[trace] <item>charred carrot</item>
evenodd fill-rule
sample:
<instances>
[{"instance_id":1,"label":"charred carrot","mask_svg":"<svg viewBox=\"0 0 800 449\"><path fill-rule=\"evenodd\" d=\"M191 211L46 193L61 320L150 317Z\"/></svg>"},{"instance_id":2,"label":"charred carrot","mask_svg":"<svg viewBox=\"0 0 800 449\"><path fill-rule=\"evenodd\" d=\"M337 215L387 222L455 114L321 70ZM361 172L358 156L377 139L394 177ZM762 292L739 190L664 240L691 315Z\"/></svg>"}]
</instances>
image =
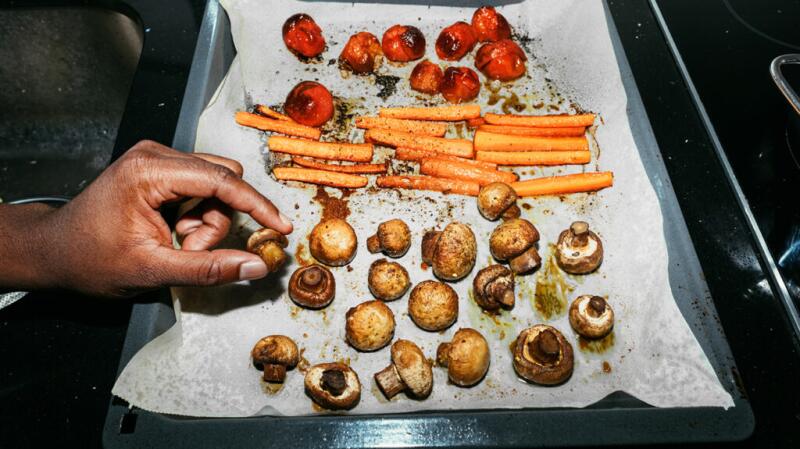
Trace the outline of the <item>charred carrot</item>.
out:
<instances>
[{"instance_id":1,"label":"charred carrot","mask_svg":"<svg viewBox=\"0 0 800 449\"><path fill-rule=\"evenodd\" d=\"M576 137L585 135L585 127L532 127L514 126L494 125L486 124L478 127L478 131L484 131L498 134L547 137Z\"/></svg>"},{"instance_id":2,"label":"charred carrot","mask_svg":"<svg viewBox=\"0 0 800 449\"><path fill-rule=\"evenodd\" d=\"M319 162L309 159L297 156L292 156L292 162L296 165L315 169L345 173L362 174L368 174L387 173L387 164L365 164L343 165Z\"/></svg>"},{"instance_id":3,"label":"charred carrot","mask_svg":"<svg viewBox=\"0 0 800 449\"><path fill-rule=\"evenodd\" d=\"M413 133L415 134L441 137L445 135L447 127L447 123L417 120L410 120L380 117L371 117L363 116L361 117L356 117L355 123L358 128L371 129L376 128L393 130Z\"/></svg>"},{"instance_id":4,"label":"charred carrot","mask_svg":"<svg viewBox=\"0 0 800 449\"><path fill-rule=\"evenodd\" d=\"M497 165L493 163L480 161L458 157L427 150L419 150L401 147L398 147L395 152L395 158L399 160L410 161L419 161L424 158L434 158L462 162L489 170L493 170L497 168Z\"/></svg>"},{"instance_id":5,"label":"charred carrot","mask_svg":"<svg viewBox=\"0 0 800 449\"><path fill-rule=\"evenodd\" d=\"M475 182L425 176L409 175L411 176L380 176L376 178L376 186L384 188L397 188L419 190L428 190L437 191L445 193L452 193L470 196L477 196L481 186Z\"/></svg>"},{"instance_id":6,"label":"charred carrot","mask_svg":"<svg viewBox=\"0 0 800 449\"><path fill-rule=\"evenodd\" d=\"M288 167L275 167L272 171L276 179L287 181L298 181L334 187L349 188L358 188L366 186L368 180L365 176L306 168Z\"/></svg>"},{"instance_id":7,"label":"charred carrot","mask_svg":"<svg viewBox=\"0 0 800 449\"><path fill-rule=\"evenodd\" d=\"M264 105L256 105L255 110L257 113L274 119L295 123L295 121L288 116L280 113Z\"/></svg>"},{"instance_id":8,"label":"charred carrot","mask_svg":"<svg viewBox=\"0 0 800 449\"><path fill-rule=\"evenodd\" d=\"M474 146L476 151L554 151L589 150L588 140L584 137L548 137L528 136L508 135L491 133L484 131L476 131L474 138Z\"/></svg>"},{"instance_id":9,"label":"charred carrot","mask_svg":"<svg viewBox=\"0 0 800 449\"><path fill-rule=\"evenodd\" d=\"M613 185L613 172L592 172L586 173L531 179L515 182L511 185L519 196L523 197L545 195L556 195L572 193L596 191Z\"/></svg>"},{"instance_id":10,"label":"charred carrot","mask_svg":"<svg viewBox=\"0 0 800 449\"><path fill-rule=\"evenodd\" d=\"M514 173L496 170L488 170L477 167L473 165L458 162L432 158L426 158L421 160L420 165L420 173L427 175L444 178L457 179L475 182L482 186L494 182L500 182L509 184L518 180L518 176Z\"/></svg>"},{"instance_id":11,"label":"charred carrot","mask_svg":"<svg viewBox=\"0 0 800 449\"><path fill-rule=\"evenodd\" d=\"M267 145L271 151L331 160L341 160L355 162L368 162L372 160L373 154L373 144L357 144L334 142L321 142L273 135L268 138Z\"/></svg>"},{"instance_id":12,"label":"charred carrot","mask_svg":"<svg viewBox=\"0 0 800 449\"><path fill-rule=\"evenodd\" d=\"M459 105L432 107L397 107L381 108L379 112L380 117L404 119L423 120L456 121L466 120L479 117L481 113L480 105L474 104L467 104L465 105Z\"/></svg>"},{"instance_id":13,"label":"charred carrot","mask_svg":"<svg viewBox=\"0 0 800 449\"><path fill-rule=\"evenodd\" d=\"M309 139L318 140L321 135L321 131L317 128L311 127L288 121L273 119L245 112L237 112L235 116L235 121L240 125L259 129L265 131L270 131L293 136L301 137Z\"/></svg>"},{"instance_id":14,"label":"charred carrot","mask_svg":"<svg viewBox=\"0 0 800 449\"><path fill-rule=\"evenodd\" d=\"M475 160L489 162L499 165L512 166L564 165L573 164L585 164L591 162L591 153L588 151L533 151L507 152L485 151L477 151Z\"/></svg>"},{"instance_id":15,"label":"charred carrot","mask_svg":"<svg viewBox=\"0 0 800 449\"><path fill-rule=\"evenodd\" d=\"M444 154L467 158L473 158L473 145L471 141L464 139L449 139L438 137L426 136L422 136L400 131L387 130L381 129L371 129L366 131L365 136L365 141L375 142L379 144L394 147L403 147L422 150L429 150Z\"/></svg>"},{"instance_id":16,"label":"charred carrot","mask_svg":"<svg viewBox=\"0 0 800 449\"><path fill-rule=\"evenodd\" d=\"M486 113L485 117L486 123L496 125L526 126L537 127L582 127L591 126L594 122L595 118L595 114L559 115L510 115Z\"/></svg>"}]
</instances>

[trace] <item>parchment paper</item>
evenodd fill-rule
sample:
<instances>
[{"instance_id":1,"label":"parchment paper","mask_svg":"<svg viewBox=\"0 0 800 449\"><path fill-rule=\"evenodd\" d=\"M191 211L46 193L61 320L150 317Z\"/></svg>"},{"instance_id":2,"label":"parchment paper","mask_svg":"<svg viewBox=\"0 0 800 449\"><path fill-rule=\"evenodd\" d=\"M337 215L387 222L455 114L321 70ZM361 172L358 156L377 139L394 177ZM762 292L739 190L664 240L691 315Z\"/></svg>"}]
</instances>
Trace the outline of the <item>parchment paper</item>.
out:
<instances>
[{"instance_id":1,"label":"parchment paper","mask_svg":"<svg viewBox=\"0 0 800 449\"><path fill-rule=\"evenodd\" d=\"M265 280L210 289L173 289L178 324L140 350L124 370L112 392L138 407L156 412L198 416L231 417L265 414L300 415L316 413L303 391L303 374L292 370L278 392L266 390L248 356L256 340L271 333L293 336L310 364L346 359L360 376L363 388L360 405L348 413L380 413L459 409L588 406L615 391L624 391L656 407L715 406L728 408L733 404L677 308L668 280L668 259L660 209L633 140L626 113L626 99L600 1L528 1L499 8L522 37L529 60L528 78L500 89L498 95L508 98L513 91L528 107L524 113L573 112L578 107L601 114L590 166L521 170L522 178L546 174L602 170L615 172L615 186L595 194L524 200L523 217L535 223L541 234L540 250L546 265L535 274L517 278L517 305L496 318L481 313L470 297L471 280L477 270L491 263L487 238L496 224L480 218L473 198L427 192L359 190L349 196L350 222L359 236L358 254L349 268L333 268L337 283L337 298L323 311L302 310L293 304L284 290L290 274L298 265L295 259L284 271ZM397 92L384 101L375 95L381 89L370 77L343 78L327 61L337 57L350 34L365 29L379 35L393 23L412 23L423 31L428 41L427 57L436 61L433 44L440 28L459 20L470 20L473 8L281 1L223 1L231 20L238 56L200 120L195 151L219 154L242 162L246 180L273 200L295 223L288 250L308 260L307 235L320 218L320 205L312 199L316 190L293 182L286 186L271 179L266 166L273 162L265 147L265 133L236 126L232 115L256 103L280 104L291 87L302 79L318 79L353 113L375 113L378 106L436 102L413 94L407 87L407 74L413 65L397 67L384 64L381 73L400 76ZM389 347L373 353L358 353L344 341L344 315L347 309L371 298L365 278L369 264L382 256L369 254L364 243L380 222L393 217L404 218L412 228L415 245L399 261L409 270L413 284L434 277L429 270L422 270L419 243L424 230L456 220L471 224L479 243L476 269L465 280L452 284L461 298L458 322L444 332L426 332L416 327L407 315L407 296L388 304L397 318L395 337L414 340L429 357L460 327L475 327L491 342L492 362L485 381L468 390L448 384L445 370L436 367L433 394L425 401L410 400L402 394L387 402L376 388L372 375L389 364ZM576 220L587 220L604 241L605 260L596 274L564 278L561 293L570 300L582 294L606 295L616 314L612 345L596 353L582 346L563 312L547 318L534 308L536 283L561 279L547 261L559 232ZM576 359L573 377L560 387L542 387L520 382L512 370L509 346L520 330L543 321L560 329L575 348ZM329 40L323 63L300 64L281 44L281 24L289 15L299 12L311 12ZM486 112L502 112L503 100L489 106L491 90L484 86L479 99ZM243 238L259 226L239 215L233 229ZM339 129L338 134L360 141L360 131ZM243 246L242 238L231 238L227 246ZM472 55L460 63L472 66Z\"/></svg>"}]
</instances>

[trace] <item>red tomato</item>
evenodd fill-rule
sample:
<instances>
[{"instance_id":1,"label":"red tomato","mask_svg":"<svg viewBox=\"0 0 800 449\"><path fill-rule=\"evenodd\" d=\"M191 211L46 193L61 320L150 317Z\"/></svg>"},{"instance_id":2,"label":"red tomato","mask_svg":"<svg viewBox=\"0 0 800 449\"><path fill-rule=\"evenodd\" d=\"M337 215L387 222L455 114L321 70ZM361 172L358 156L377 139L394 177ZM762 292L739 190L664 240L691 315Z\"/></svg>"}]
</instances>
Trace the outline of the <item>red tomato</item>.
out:
<instances>
[{"instance_id":1,"label":"red tomato","mask_svg":"<svg viewBox=\"0 0 800 449\"><path fill-rule=\"evenodd\" d=\"M423 60L414 67L410 76L410 86L414 90L428 94L434 94L438 93L444 76L441 68L437 65L427 60Z\"/></svg>"},{"instance_id":2,"label":"red tomato","mask_svg":"<svg viewBox=\"0 0 800 449\"><path fill-rule=\"evenodd\" d=\"M288 95L285 102L284 107L286 114L298 123L309 126L320 126L327 122L333 115L334 111L333 98L331 94L326 87L317 82L311 81L302 81L293 88Z\"/></svg>"},{"instance_id":3,"label":"red tomato","mask_svg":"<svg viewBox=\"0 0 800 449\"><path fill-rule=\"evenodd\" d=\"M389 60L397 62L405 62L418 59L424 56L426 42L423 34L416 27L403 25L394 25L385 32L382 39L382 44L383 52Z\"/></svg>"},{"instance_id":4,"label":"red tomato","mask_svg":"<svg viewBox=\"0 0 800 449\"><path fill-rule=\"evenodd\" d=\"M383 54L381 46L376 36L368 32L359 32L349 38L339 58L340 62L347 68L351 70L355 73L361 74L373 72L380 63L380 56Z\"/></svg>"},{"instance_id":5,"label":"red tomato","mask_svg":"<svg viewBox=\"0 0 800 449\"><path fill-rule=\"evenodd\" d=\"M315 57L322 53L325 47L326 43L320 28L308 14L299 13L288 18L284 24L282 30L283 39L288 49L296 54L309 58Z\"/></svg>"},{"instance_id":6,"label":"red tomato","mask_svg":"<svg viewBox=\"0 0 800 449\"><path fill-rule=\"evenodd\" d=\"M488 6L484 6L477 9L473 15L472 20L472 25L480 42L492 42L504 39L511 39L511 30L510 26L505 18L502 14L496 12L495 8Z\"/></svg>"},{"instance_id":7,"label":"red tomato","mask_svg":"<svg viewBox=\"0 0 800 449\"><path fill-rule=\"evenodd\" d=\"M508 39L485 44L480 47L475 58L475 66L488 78L503 81L508 81L516 79L523 75L526 70L526 56L522 49L515 43Z\"/></svg>"},{"instance_id":8,"label":"red tomato","mask_svg":"<svg viewBox=\"0 0 800 449\"><path fill-rule=\"evenodd\" d=\"M473 27L465 22L461 21L443 29L437 39L435 47L437 55L442 59L451 61L455 61L459 60L472 50L477 42L477 35Z\"/></svg>"},{"instance_id":9,"label":"red tomato","mask_svg":"<svg viewBox=\"0 0 800 449\"><path fill-rule=\"evenodd\" d=\"M444 72L444 76L441 88L441 92L445 99L452 103L461 103L470 101L476 98L480 90L480 81L478 75L472 70L466 67L449 67Z\"/></svg>"}]
</instances>

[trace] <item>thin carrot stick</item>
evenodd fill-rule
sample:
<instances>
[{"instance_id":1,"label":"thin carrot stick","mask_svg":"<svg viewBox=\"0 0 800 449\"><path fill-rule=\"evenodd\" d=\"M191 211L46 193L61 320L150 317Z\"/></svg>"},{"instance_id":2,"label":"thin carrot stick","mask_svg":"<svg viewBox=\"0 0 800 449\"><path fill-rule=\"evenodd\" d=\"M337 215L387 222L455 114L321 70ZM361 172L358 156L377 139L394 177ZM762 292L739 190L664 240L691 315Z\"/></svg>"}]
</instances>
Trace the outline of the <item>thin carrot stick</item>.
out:
<instances>
[{"instance_id":1,"label":"thin carrot stick","mask_svg":"<svg viewBox=\"0 0 800 449\"><path fill-rule=\"evenodd\" d=\"M491 133L484 131L476 131L474 138L474 148L478 151L554 151L589 150L588 140L584 137L549 137L527 136L508 135Z\"/></svg>"},{"instance_id":2,"label":"thin carrot stick","mask_svg":"<svg viewBox=\"0 0 800 449\"><path fill-rule=\"evenodd\" d=\"M494 125L486 124L478 127L478 131L485 131L500 134L530 136L555 137L576 137L585 135L585 127L532 127L512 126Z\"/></svg>"},{"instance_id":3,"label":"thin carrot stick","mask_svg":"<svg viewBox=\"0 0 800 449\"><path fill-rule=\"evenodd\" d=\"M348 188L359 188L367 185L368 179L364 176L306 168L288 167L275 167L272 171L276 179L287 181L298 181L335 187Z\"/></svg>"},{"instance_id":4,"label":"thin carrot stick","mask_svg":"<svg viewBox=\"0 0 800 449\"><path fill-rule=\"evenodd\" d=\"M471 128L476 128L480 126L485 124L485 119L481 117L477 117L477 118L468 119L466 122L468 127Z\"/></svg>"},{"instance_id":5,"label":"thin carrot stick","mask_svg":"<svg viewBox=\"0 0 800 449\"><path fill-rule=\"evenodd\" d=\"M577 174L531 179L521 181L510 184L519 196L523 197L543 195L555 195L582 192L596 191L613 185L613 172L593 172Z\"/></svg>"},{"instance_id":6,"label":"thin carrot stick","mask_svg":"<svg viewBox=\"0 0 800 449\"><path fill-rule=\"evenodd\" d=\"M296 123L273 119L241 111L236 113L235 118L236 122L240 125L259 129L265 131L270 131L309 139L318 140L321 135L321 131L317 128L307 126Z\"/></svg>"},{"instance_id":7,"label":"thin carrot stick","mask_svg":"<svg viewBox=\"0 0 800 449\"><path fill-rule=\"evenodd\" d=\"M256 105L255 110L257 113L274 119L295 123L295 121L288 116L280 113L270 108L265 105Z\"/></svg>"},{"instance_id":8,"label":"thin carrot stick","mask_svg":"<svg viewBox=\"0 0 800 449\"><path fill-rule=\"evenodd\" d=\"M358 128L371 129L375 128L402 131L417 134L441 137L445 135L447 128L447 123L417 120L409 120L380 117L372 117L362 116L356 118L355 123Z\"/></svg>"},{"instance_id":9,"label":"thin carrot stick","mask_svg":"<svg viewBox=\"0 0 800 449\"><path fill-rule=\"evenodd\" d=\"M317 162L313 160L297 156L292 156L292 162L299 166L321 170L331 171L344 173L363 174L367 174L386 173L388 168L386 164L365 164L343 165Z\"/></svg>"},{"instance_id":10,"label":"thin carrot stick","mask_svg":"<svg viewBox=\"0 0 800 449\"><path fill-rule=\"evenodd\" d=\"M376 186L384 188L395 188L439 191L445 193L452 193L470 196L477 196L480 189L480 185L474 182L425 176L408 175L410 176L380 176L376 178Z\"/></svg>"},{"instance_id":11,"label":"thin carrot stick","mask_svg":"<svg viewBox=\"0 0 800 449\"><path fill-rule=\"evenodd\" d=\"M322 142L278 136L273 135L268 138L267 145L271 151L331 160L342 160L356 162L368 162L372 160L373 152L373 144L357 144L334 142Z\"/></svg>"},{"instance_id":12,"label":"thin carrot stick","mask_svg":"<svg viewBox=\"0 0 800 449\"><path fill-rule=\"evenodd\" d=\"M496 125L526 126L541 127L582 127L591 126L594 122L595 118L595 114L559 115L508 115L487 113L485 116L486 123Z\"/></svg>"},{"instance_id":13,"label":"thin carrot stick","mask_svg":"<svg viewBox=\"0 0 800 449\"><path fill-rule=\"evenodd\" d=\"M497 165L493 163L473 160L445 154L437 153L434 151L410 149L411 148L398 147L395 152L395 158L399 160L410 161L419 161L424 158L434 158L462 162L489 170L493 170L497 168Z\"/></svg>"},{"instance_id":14,"label":"thin carrot stick","mask_svg":"<svg viewBox=\"0 0 800 449\"><path fill-rule=\"evenodd\" d=\"M366 131L365 136L365 141L374 142L384 145L394 147L403 147L424 150L431 150L438 153L447 154L460 157L469 158L473 158L473 145L471 141L464 139L448 139L439 137L423 136L405 132L380 129L371 129Z\"/></svg>"},{"instance_id":15,"label":"thin carrot stick","mask_svg":"<svg viewBox=\"0 0 800 449\"><path fill-rule=\"evenodd\" d=\"M421 120L458 121L466 120L479 117L481 113L480 105L475 104L469 104L465 105L458 105L434 107L399 107L381 108L379 112L380 117Z\"/></svg>"},{"instance_id":16,"label":"thin carrot stick","mask_svg":"<svg viewBox=\"0 0 800 449\"><path fill-rule=\"evenodd\" d=\"M420 173L427 175L445 178L457 179L475 182L482 186L494 182L500 182L509 184L518 180L518 176L514 173L496 170L487 170L471 165L458 162L432 158L426 158L421 160L420 165Z\"/></svg>"},{"instance_id":17,"label":"thin carrot stick","mask_svg":"<svg viewBox=\"0 0 800 449\"><path fill-rule=\"evenodd\" d=\"M510 152L478 151L476 154L476 160L494 163L498 165L513 166L563 165L572 164L585 164L590 162L592 154L588 151L532 151Z\"/></svg>"}]
</instances>

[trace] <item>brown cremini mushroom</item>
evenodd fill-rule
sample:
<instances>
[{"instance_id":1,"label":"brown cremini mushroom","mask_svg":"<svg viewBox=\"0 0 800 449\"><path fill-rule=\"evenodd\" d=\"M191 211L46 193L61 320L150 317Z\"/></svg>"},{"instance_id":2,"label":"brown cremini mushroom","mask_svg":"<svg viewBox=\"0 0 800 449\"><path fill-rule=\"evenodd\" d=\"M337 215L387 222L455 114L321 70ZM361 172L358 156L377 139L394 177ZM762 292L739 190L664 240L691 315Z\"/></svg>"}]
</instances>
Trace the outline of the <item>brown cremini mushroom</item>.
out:
<instances>
[{"instance_id":1,"label":"brown cremini mushroom","mask_svg":"<svg viewBox=\"0 0 800 449\"><path fill-rule=\"evenodd\" d=\"M268 382L284 382L287 369L291 369L297 365L299 361L299 352L295 343L291 338L281 335L272 335L260 339L252 349L251 354L254 365L259 369L263 371L263 379Z\"/></svg>"},{"instance_id":2,"label":"brown cremini mushroom","mask_svg":"<svg viewBox=\"0 0 800 449\"><path fill-rule=\"evenodd\" d=\"M490 251L494 258L501 261L508 261L511 271L517 274L522 274L533 270L540 266L541 260L536 247L539 237L538 231L532 223L525 219L515 218L506 221L497 226L490 236Z\"/></svg>"},{"instance_id":3,"label":"brown cremini mushroom","mask_svg":"<svg viewBox=\"0 0 800 449\"><path fill-rule=\"evenodd\" d=\"M414 323L421 328L428 331L437 331L445 329L453 324L458 316L458 296L453 288L444 283L431 280L427 280L416 285L412 291L408 303L408 312Z\"/></svg>"},{"instance_id":4,"label":"brown cremini mushroom","mask_svg":"<svg viewBox=\"0 0 800 449\"><path fill-rule=\"evenodd\" d=\"M473 282L473 292L476 303L482 308L489 311L498 309L502 307L508 309L513 308L515 303L515 294L514 290L515 284L513 273L503 265L495 264L487 267L479 271Z\"/></svg>"},{"instance_id":5,"label":"brown cremini mushroom","mask_svg":"<svg viewBox=\"0 0 800 449\"><path fill-rule=\"evenodd\" d=\"M372 300L360 304L348 310L346 314L346 338L349 344L359 351L375 351L387 345L393 338L395 326L395 320L392 310L382 302L377 300Z\"/></svg>"},{"instance_id":6,"label":"brown cremini mushroom","mask_svg":"<svg viewBox=\"0 0 800 449\"><path fill-rule=\"evenodd\" d=\"M516 218L520 216L520 210L516 203L518 197L514 189L506 183L495 182L486 185L481 188L477 197L477 202L479 211L483 217L491 221L496 220L501 217L505 219Z\"/></svg>"},{"instance_id":7,"label":"brown cremini mushroom","mask_svg":"<svg viewBox=\"0 0 800 449\"><path fill-rule=\"evenodd\" d=\"M409 396L419 399L428 397L432 391L433 381L431 364L419 347L411 341L401 339L392 344L391 355L392 364L374 375L375 381L388 400L404 390Z\"/></svg>"},{"instance_id":8,"label":"brown cremini mushroom","mask_svg":"<svg viewBox=\"0 0 800 449\"><path fill-rule=\"evenodd\" d=\"M371 264L368 273L368 285L371 292L375 297L384 301L390 301L395 300L403 296L410 286L410 279L407 270L399 263L387 261L386 259L379 259Z\"/></svg>"},{"instance_id":9,"label":"brown cremini mushroom","mask_svg":"<svg viewBox=\"0 0 800 449\"><path fill-rule=\"evenodd\" d=\"M358 404L361 394L361 385L357 373L348 366L341 363L323 363L310 367L306 373L304 381L305 391L315 403L324 408L332 410L353 408Z\"/></svg>"},{"instance_id":10,"label":"brown cremini mushroom","mask_svg":"<svg viewBox=\"0 0 800 449\"><path fill-rule=\"evenodd\" d=\"M556 247L557 262L560 268L569 274L586 274L592 272L598 268L602 261L603 257L603 246L599 237L589 229L588 223L581 221L576 221L571 224L570 228L561 232Z\"/></svg>"},{"instance_id":11,"label":"brown cremini mushroom","mask_svg":"<svg viewBox=\"0 0 800 449\"><path fill-rule=\"evenodd\" d=\"M534 383L544 385L554 385L562 383L570 377L573 371L574 359L572 346L557 329L547 325L539 324L524 330L519 334L514 344L513 355L513 365L516 372L521 378Z\"/></svg>"},{"instance_id":12,"label":"brown cremini mushroom","mask_svg":"<svg viewBox=\"0 0 800 449\"><path fill-rule=\"evenodd\" d=\"M448 368L448 377L453 383L459 386L468 387L479 383L485 376L490 364L490 352L488 344L484 337L476 330L469 328L462 328L455 333L451 342L440 344L437 351L437 364Z\"/></svg>"},{"instance_id":13,"label":"brown cremini mushroom","mask_svg":"<svg viewBox=\"0 0 800 449\"><path fill-rule=\"evenodd\" d=\"M324 219L313 228L309 236L309 250L312 256L317 260L329 266L342 266L347 264L355 257L357 246L357 237L352 227L344 220L337 218L332 218L328 219Z\"/></svg>"},{"instance_id":14,"label":"brown cremini mushroom","mask_svg":"<svg viewBox=\"0 0 800 449\"><path fill-rule=\"evenodd\" d=\"M582 336L591 339L597 339L602 338L609 334L613 328L614 322L614 312L610 305L603 297L590 295L582 295L575 299L571 305L569 311L569 320L570 324L575 331Z\"/></svg>"},{"instance_id":15,"label":"brown cremini mushroom","mask_svg":"<svg viewBox=\"0 0 800 449\"><path fill-rule=\"evenodd\" d=\"M454 281L464 277L474 268L477 252L477 244L474 234L468 225L456 222L452 222L445 227L443 231L428 231L424 236L422 242L422 260L432 267L435 275L443 280Z\"/></svg>"},{"instance_id":16,"label":"brown cremini mushroom","mask_svg":"<svg viewBox=\"0 0 800 449\"><path fill-rule=\"evenodd\" d=\"M283 249L288 246L288 240L284 235L274 230L267 228L263 228L253 233L248 239L247 244L247 250L252 253L259 255L266 265L269 273L277 271L287 261L287 256Z\"/></svg>"},{"instance_id":17,"label":"brown cremini mushroom","mask_svg":"<svg viewBox=\"0 0 800 449\"><path fill-rule=\"evenodd\" d=\"M292 275L289 281L288 289L290 298L300 306L313 309L317 309L325 307L334 299L335 293L335 279L332 273L326 268L317 264L298 268Z\"/></svg>"},{"instance_id":18,"label":"brown cremini mushroom","mask_svg":"<svg viewBox=\"0 0 800 449\"><path fill-rule=\"evenodd\" d=\"M376 234L368 238L367 243L368 250L372 253L382 252L388 256L395 258L402 257L407 251L411 244L411 235L409 227L403 220L397 219L393 219L379 224Z\"/></svg>"}]
</instances>

